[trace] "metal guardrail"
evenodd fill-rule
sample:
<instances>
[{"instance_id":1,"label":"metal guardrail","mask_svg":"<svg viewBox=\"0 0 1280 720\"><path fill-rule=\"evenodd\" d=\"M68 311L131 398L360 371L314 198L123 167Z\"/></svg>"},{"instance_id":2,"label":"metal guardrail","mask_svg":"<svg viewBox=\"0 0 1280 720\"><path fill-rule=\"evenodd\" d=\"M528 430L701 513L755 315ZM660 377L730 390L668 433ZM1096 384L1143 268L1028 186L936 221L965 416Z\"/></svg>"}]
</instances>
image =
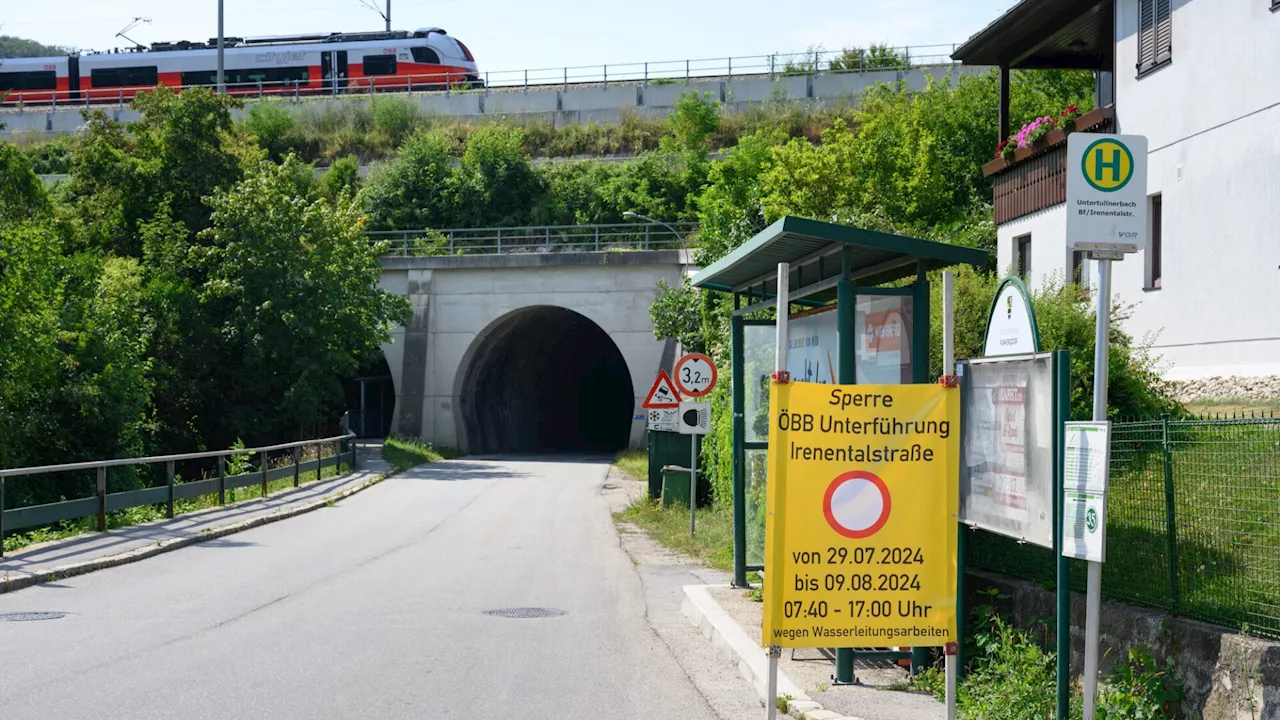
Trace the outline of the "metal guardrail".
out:
<instances>
[{"instance_id":1,"label":"metal guardrail","mask_svg":"<svg viewBox=\"0 0 1280 720\"><path fill-rule=\"evenodd\" d=\"M944 44L861 51L813 51L749 56L640 62L483 72L475 82L464 75L449 73L295 81L225 83L228 94L250 99L270 96L292 98L369 94L376 92L423 93L489 92L495 90L566 89L576 87L691 83L698 80L798 76L907 70L915 68L959 65L951 57L957 44ZM115 104L122 108L135 92L146 92L149 87L83 89L79 91L13 91L0 98L0 106L22 109L28 106L83 106ZM177 90L199 87L217 87L211 83L173 86Z\"/></svg>"},{"instance_id":2,"label":"metal guardrail","mask_svg":"<svg viewBox=\"0 0 1280 720\"><path fill-rule=\"evenodd\" d=\"M370 240L389 243L383 256L431 256L532 253L591 252L688 249L693 243L692 236L698 228L698 223L636 223L453 229L429 230L369 231Z\"/></svg>"},{"instance_id":3,"label":"metal guardrail","mask_svg":"<svg viewBox=\"0 0 1280 720\"><path fill-rule=\"evenodd\" d=\"M174 501L217 493L219 506L226 503L226 491L261 484L262 497L268 497L268 482L292 475L294 488L299 486L302 473L315 472L316 481L320 479L323 468L340 464L346 455L352 470L356 465L354 433L348 432L343 435L262 447L73 463L20 468L0 469L0 556L3 556L3 535L8 531L97 516L97 531L107 532L107 513L142 506L165 504L167 518L174 518ZM17 508L5 509L5 478L72 472L96 469L96 494L91 497ZM152 465L165 462L167 480L166 485L111 493L107 493L107 468L137 465ZM175 464L179 462L217 458L217 476L189 482L175 483ZM227 476L225 458L233 456L249 456L258 455L258 468L250 472ZM269 454L291 450L291 463L273 468L269 466ZM303 462L301 458L303 447L318 446L316 459ZM336 453L327 457L323 456L324 447L330 444L337 445ZM340 449L343 442L349 443L348 451Z\"/></svg>"}]
</instances>

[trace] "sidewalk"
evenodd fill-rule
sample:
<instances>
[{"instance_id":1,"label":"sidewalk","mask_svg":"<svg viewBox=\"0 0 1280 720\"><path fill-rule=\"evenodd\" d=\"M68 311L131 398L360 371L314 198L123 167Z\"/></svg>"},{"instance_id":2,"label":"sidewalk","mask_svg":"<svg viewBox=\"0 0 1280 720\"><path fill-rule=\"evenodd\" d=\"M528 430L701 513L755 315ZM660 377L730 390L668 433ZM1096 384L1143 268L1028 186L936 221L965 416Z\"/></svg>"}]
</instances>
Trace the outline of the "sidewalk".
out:
<instances>
[{"instance_id":1,"label":"sidewalk","mask_svg":"<svg viewBox=\"0 0 1280 720\"><path fill-rule=\"evenodd\" d=\"M254 499L142 524L114 529L104 533L91 532L74 537L26 547L0 557L0 593L10 592L33 585L82 574L139 560L193 544L207 541L318 509L373 485L382 480L391 468L380 456L380 446L366 446L357 449L357 472L306 484L299 488L280 492L265 499Z\"/></svg>"}]
</instances>

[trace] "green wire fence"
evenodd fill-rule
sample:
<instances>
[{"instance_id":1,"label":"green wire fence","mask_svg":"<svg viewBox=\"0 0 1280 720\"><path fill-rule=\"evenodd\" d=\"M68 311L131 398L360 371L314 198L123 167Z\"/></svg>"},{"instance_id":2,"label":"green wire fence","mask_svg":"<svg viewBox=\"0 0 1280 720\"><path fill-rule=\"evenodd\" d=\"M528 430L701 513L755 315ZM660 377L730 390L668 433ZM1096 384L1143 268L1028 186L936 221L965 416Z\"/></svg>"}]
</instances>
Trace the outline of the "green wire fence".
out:
<instances>
[{"instance_id":1,"label":"green wire fence","mask_svg":"<svg viewBox=\"0 0 1280 720\"><path fill-rule=\"evenodd\" d=\"M1238 628L1245 624L1258 635L1280 638L1280 417L1270 416L1113 423L1111 480L1107 511L1107 555L1103 573L1103 594L1110 599L1162 609L1178 615ZM984 532L973 532L969 544L969 567L1012 575L1051 587L1054 579L1053 552ZM1084 564L1073 561L1073 589L1083 592L1086 575Z\"/></svg>"}]
</instances>

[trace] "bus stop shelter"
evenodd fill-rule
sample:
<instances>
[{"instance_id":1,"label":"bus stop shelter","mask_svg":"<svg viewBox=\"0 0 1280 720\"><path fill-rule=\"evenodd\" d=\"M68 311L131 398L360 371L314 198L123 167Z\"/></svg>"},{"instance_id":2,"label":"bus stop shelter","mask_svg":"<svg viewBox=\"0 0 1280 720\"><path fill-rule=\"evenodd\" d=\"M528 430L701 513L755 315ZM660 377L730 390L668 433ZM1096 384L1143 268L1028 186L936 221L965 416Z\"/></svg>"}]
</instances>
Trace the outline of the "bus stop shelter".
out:
<instances>
[{"instance_id":1,"label":"bus stop shelter","mask_svg":"<svg viewBox=\"0 0 1280 720\"><path fill-rule=\"evenodd\" d=\"M787 367L793 381L844 384L901 384L934 382L930 374L930 299L929 272L959 265L988 266L989 254L982 250L787 215L778 220L731 253L700 271L691 281L694 288L732 294L731 349L733 424L734 585L745 588L749 571L764 571L765 488L767 475L769 378L775 367L776 322L768 315L774 310L780 283L786 282L789 304ZM841 650L837 658L837 682L852 682L853 653Z\"/></svg>"}]
</instances>

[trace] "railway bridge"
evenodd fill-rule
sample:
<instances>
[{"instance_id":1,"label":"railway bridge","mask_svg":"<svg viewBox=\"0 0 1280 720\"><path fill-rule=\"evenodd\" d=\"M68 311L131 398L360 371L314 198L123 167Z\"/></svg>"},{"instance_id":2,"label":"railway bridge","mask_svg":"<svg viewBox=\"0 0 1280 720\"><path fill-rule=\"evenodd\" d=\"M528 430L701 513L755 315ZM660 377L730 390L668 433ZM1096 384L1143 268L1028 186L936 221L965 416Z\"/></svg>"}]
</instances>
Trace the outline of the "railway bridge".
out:
<instances>
[{"instance_id":1,"label":"railway bridge","mask_svg":"<svg viewBox=\"0 0 1280 720\"><path fill-rule=\"evenodd\" d=\"M650 312L660 279L677 286L683 274L694 270L683 244L688 225L673 229L629 226L517 229L470 235L451 248L437 245L424 253L419 240L409 237L396 240L383 260L382 289L409 297L413 310L411 321L395 330L384 348L389 386L366 394L366 407L379 397L385 430L473 454L561 451L613 452L628 447L644 447L645 422L634 419L659 367L669 367L675 358L675 342L655 340Z\"/></svg>"}]
</instances>

